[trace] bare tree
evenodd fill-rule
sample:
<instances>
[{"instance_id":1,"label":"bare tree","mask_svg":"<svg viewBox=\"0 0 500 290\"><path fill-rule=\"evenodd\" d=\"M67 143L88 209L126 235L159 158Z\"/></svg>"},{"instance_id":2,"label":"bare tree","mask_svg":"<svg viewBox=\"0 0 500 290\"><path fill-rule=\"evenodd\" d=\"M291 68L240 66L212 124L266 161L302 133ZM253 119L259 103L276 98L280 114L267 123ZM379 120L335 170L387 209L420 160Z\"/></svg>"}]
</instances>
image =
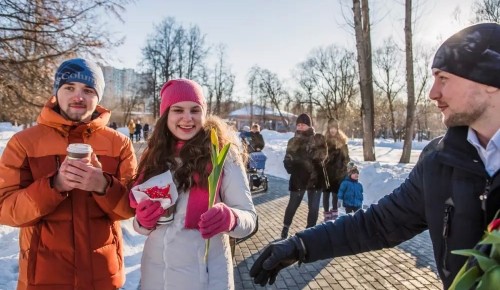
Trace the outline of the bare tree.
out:
<instances>
[{"instance_id":1,"label":"bare tree","mask_svg":"<svg viewBox=\"0 0 500 290\"><path fill-rule=\"evenodd\" d=\"M394 101L405 87L405 85L401 78L401 74L400 69L402 60L401 59L397 45L392 38L388 38L384 42L382 46L376 50L373 58L375 67L374 76L374 83L388 102L388 111L381 111L377 114L388 114L389 116L390 127L394 140L396 141L401 130L396 131L396 125Z\"/></svg>"},{"instance_id":2,"label":"bare tree","mask_svg":"<svg viewBox=\"0 0 500 290\"><path fill-rule=\"evenodd\" d=\"M255 96L255 100L252 101L253 104L256 104L262 108L266 108L267 106L267 102L268 100L266 95L262 93L261 88L261 82L260 73L262 69L258 66L254 65L256 66L251 67L248 74L248 83L252 83L251 87L250 87L253 92ZM261 119L260 122L264 123L266 120L264 114Z\"/></svg>"},{"instance_id":3,"label":"bare tree","mask_svg":"<svg viewBox=\"0 0 500 290\"><path fill-rule=\"evenodd\" d=\"M353 53L344 48L333 45L325 48L314 49L305 62L299 64L297 75L298 82L300 87L304 92L311 111L314 106L323 112L326 118L333 118L341 119L345 111L346 107L357 92L356 87L357 74L355 66L355 58Z\"/></svg>"},{"instance_id":4,"label":"bare tree","mask_svg":"<svg viewBox=\"0 0 500 290\"><path fill-rule=\"evenodd\" d=\"M300 87L302 91L295 95L299 98L299 102L307 103L309 108L309 115L313 116L313 108L314 102L313 102L316 91L316 85L318 81L316 80L316 76L315 72L316 62L314 59L310 58L304 62L299 65L297 76L297 80Z\"/></svg>"},{"instance_id":5,"label":"bare tree","mask_svg":"<svg viewBox=\"0 0 500 290\"><path fill-rule=\"evenodd\" d=\"M254 122L254 111L253 113L254 105L254 98L258 90L255 71L256 67L252 67L250 70L247 83L250 91L250 123L253 124Z\"/></svg>"},{"instance_id":6,"label":"bare tree","mask_svg":"<svg viewBox=\"0 0 500 290\"><path fill-rule=\"evenodd\" d=\"M155 88L149 88L156 92L162 84L173 78L187 78L195 80L201 83L206 83L206 70L204 62L208 54L209 50L205 44L205 36L202 35L198 27L194 26L187 30L176 22L174 18L168 17L155 27L153 33L149 35L145 45L142 50L142 62L143 70L147 72L151 72L156 81L150 83ZM159 96L155 93L156 97L153 101L153 113L156 119L159 104Z\"/></svg>"},{"instance_id":7,"label":"bare tree","mask_svg":"<svg viewBox=\"0 0 500 290\"><path fill-rule=\"evenodd\" d=\"M500 0L475 0L472 5L472 9L474 16L474 21L475 23L484 21L489 22L493 22L500 23Z\"/></svg>"},{"instance_id":8,"label":"bare tree","mask_svg":"<svg viewBox=\"0 0 500 290\"><path fill-rule=\"evenodd\" d=\"M189 30L187 35L185 35L185 40L184 44L185 48L183 51L185 55L182 59L186 59L182 63L185 67L186 74L180 74L180 76L190 79L202 79L204 72L204 62L210 50L205 46L205 37L197 26L192 26Z\"/></svg>"},{"instance_id":9,"label":"bare tree","mask_svg":"<svg viewBox=\"0 0 500 290\"><path fill-rule=\"evenodd\" d=\"M221 44L216 48L217 58L217 62L214 67L213 73L211 76L213 80L208 83L209 99L209 107L212 113L216 115L220 115L227 112L227 110L223 110L222 105L223 104L230 100L233 92L235 77L232 73L226 62L226 50L225 46Z\"/></svg>"},{"instance_id":10,"label":"bare tree","mask_svg":"<svg viewBox=\"0 0 500 290\"><path fill-rule=\"evenodd\" d=\"M375 161L374 128L374 99L372 75L371 42L368 0L353 0L354 27L356 39L357 54L361 100L361 111L363 138L363 153L365 161Z\"/></svg>"},{"instance_id":11,"label":"bare tree","mask_svg":"<svg viewBox=\"0 0 500 290\"><path fill-rule=\"evenodd\" d=\"M142 70L150 76L147 80L146 86L150 96L153 96L149 103L150 104L150 108L153 113L153 117L156 121L159 113L160 102L160 98L159 93L160 87L163 83L160 82L160 60L158 56L155 52L153 47L147 45L142 49L143 59L141 62Z\"/></svg>"},{"instance_id":12,"label":"bare tree","mask_svg":"<svg viewBox=\"0 0 500 290\"><path fill-rule=\"evenodd\" d=\"M272 109L276 109L283 123L288 125L289 121L283 114L281 108L284 100L289 98L287 93L277 75L266 69L258 67L252 67L250 77L255 79L255 84L258 89L258 93L262 99L269 100L272 105ZM264 109L267 106L263 106Z\"/></svg>"},{"instance_id":13,"label":"bare tree","mask_svg":"<svg viewBox=\"0 0 500 290\"><path fill-rule=\"evenodd\" d=\"M415 116L415 92L413 60L413 44L412 21L412 0L405 0L405 24L404 28L405 34L406 67L407 99L406 122L402 155L400 161L402 163L409 163L410 159L412 144L414 130Z\"/></svg>"},{"instance_id":14,"label":"bare tree","mask_svg":"<svg viewBox=\"0 0 500 290\"><path fill-rule=\"evenodd\" d=\"M98 18L103 13L120 19L120 15L124 10L124 5L131 2L130 0L76 0L72 1L26 0L15 1L7 0L0 0L0 73L2 77L0 83L0 101L3 113L1 117L9 120L16 119L23 121L32 121L52 91L53 71L62 58L72 57L76 55L91 55L97 58L101 57L104 51L121 43L122 39L115 39Z\"/></svg>"},{"instance_id":15,"label":"bare tree","mask_svg":"<svg viewBox=\"0 0 500 290\"><path fill-rule=\"evenodd\" d=\"M417 133L420 138L422 138L424 131L430 127L429 120L429 115L435 113L430 110L435 106L430 106L430 101L427 97L431 80L431 74L429 73L430 61L432 55L436 48L425 48L418 45L415 49L414 67L415 73L414 77L415 81L415 95L416 99L415 116L415 120L418 132Z\"/></svg>"}]
</instances>

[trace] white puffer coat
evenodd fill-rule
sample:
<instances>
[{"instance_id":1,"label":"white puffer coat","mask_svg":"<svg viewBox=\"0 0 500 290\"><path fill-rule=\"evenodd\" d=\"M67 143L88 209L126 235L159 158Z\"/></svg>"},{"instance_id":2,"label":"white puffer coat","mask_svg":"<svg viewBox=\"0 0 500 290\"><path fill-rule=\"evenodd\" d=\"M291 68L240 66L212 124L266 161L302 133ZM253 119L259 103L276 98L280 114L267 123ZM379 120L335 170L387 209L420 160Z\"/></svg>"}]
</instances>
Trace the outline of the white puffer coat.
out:
<instances>
[{"instance_id":1,"label":"white puffer coat","mask_svg":"<svg viewBox=\"0 0 500 290\"><path fill-rule=\"evenodd\" d=\"M141 290L178 290L187 289L191 290L204 289L216 290L221 289L234 289L233 266L229 243L229 236L239 238L243 237L251 233L256 225L256 214L248 184L245 169L228 156L224 168L220 193L216 202L221 200L235 212L238 217L237 225L233 231L216 235L211 239L207 266L204 261L205 241L198 230L184 228L188 197L189 193L179 192L174 220L171 224L158 226L153 232L141 227L134 219L134 227L137 232L148 236L145 243L141 263Z\"/></svg>"}]
</instances>

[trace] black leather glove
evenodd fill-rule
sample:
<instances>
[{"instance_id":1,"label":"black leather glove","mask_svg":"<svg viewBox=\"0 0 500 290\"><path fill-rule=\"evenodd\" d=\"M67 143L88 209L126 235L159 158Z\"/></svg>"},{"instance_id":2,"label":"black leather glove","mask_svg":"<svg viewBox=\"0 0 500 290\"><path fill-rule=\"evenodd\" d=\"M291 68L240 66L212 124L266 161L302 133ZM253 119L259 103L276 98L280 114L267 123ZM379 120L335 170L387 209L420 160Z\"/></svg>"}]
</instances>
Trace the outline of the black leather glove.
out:
<instances>
[{"instance_id":1,"label":"black leather glove","mask_svg":"<svg viewBox=\"0 0 500 290\"><path fill-rule=\"evenodd\" d=\"M270 244L256 260L250 271L250 276L254 279L254 283L264 286L268 283L271 285L275 282L277 275L281 269L285 268L299 261L299 266L305 259L305 249L302 240L297 236L293 236L293 237Z\"/></svg>"}]
</instances>

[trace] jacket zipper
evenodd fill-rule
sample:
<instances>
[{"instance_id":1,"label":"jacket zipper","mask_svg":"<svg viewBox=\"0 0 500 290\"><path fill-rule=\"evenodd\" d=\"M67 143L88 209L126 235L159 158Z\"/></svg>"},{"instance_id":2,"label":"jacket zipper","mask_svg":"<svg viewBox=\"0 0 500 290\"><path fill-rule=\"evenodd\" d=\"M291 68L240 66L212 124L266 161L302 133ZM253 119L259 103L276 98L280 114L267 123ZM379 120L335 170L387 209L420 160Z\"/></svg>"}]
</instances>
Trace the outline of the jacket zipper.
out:
<instances>
[{"instance_id":1,"label":"jacket zipper","mask_svg":"<svg viewBox=\"0 0 500 290\"><path fill-rule=\"evenodd\" d=\"M451 215L454 207L452 198L448 198L445 202L445 205L443 221L443 229L442 234L444 246L442 257L443 264L442 269L446 277L450 276L450 272L447 268L447 256L448 248L447 239L449 235L449 232L451 224Z\"/></svg>"},{"instance_id":2,"label":"jacket zipper","mask_svg":"<svg viewBox=\"0 0 500 290\"><path fill-rule=\"evenodd\" d=\"M483 210L484 224L487 225L488 223L487 219L486 202L491 189L491 180L492 179L488 178L486 179L486 183L484 191L482 194L480 194L479 198L481 202L481 209Z\"/></svg>"}]
</instances>

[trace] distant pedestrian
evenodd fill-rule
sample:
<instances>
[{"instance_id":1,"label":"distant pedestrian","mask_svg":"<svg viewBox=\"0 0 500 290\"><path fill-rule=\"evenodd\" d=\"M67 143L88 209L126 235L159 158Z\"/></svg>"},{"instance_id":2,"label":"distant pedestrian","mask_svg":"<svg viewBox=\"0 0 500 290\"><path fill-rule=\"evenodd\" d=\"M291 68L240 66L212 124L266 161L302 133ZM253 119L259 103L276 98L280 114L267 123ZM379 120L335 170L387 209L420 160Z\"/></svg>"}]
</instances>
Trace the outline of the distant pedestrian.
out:
<instances>
[{"instance_id":1,"label":"distant pedestrian","mask_svg":"<svg viewBox=\"0 0 500 290\"><path fill-rule=\"evenodd\" d=\"M348 140L346 134L339 128L339 122L335 119L330 119L325 134L326 141L328 149L328 156L325 165L325 169L327 176L326 181L328 181L323 192L324 221L333 220L338 217L338 208L337 201L340 184L347 174L347 165L350 160L349 155L347 142ZM330 199L331 201L331 209L330 206Z\"/></svg>"},{"instance_id":2,"label":"distant pedestrian","mask_svg":"<svg viewBox=\"0 0 500 290\"><path fill-rule=\"evenodd\" d=\"M133 119L131 119L128 124L129 133L129 137L132 142L134 139L135 127L135 123Z\"/></svg>"},{"instance_id":3,"label":"distant pedestrian","mask_svg":"<svg viewBox=\"0 0 500 290\"><path fill-rule=\"evenodd\" d=\"M358 168L354 165L349 171L347 175L340 185L338 193L338 203L339 207L345 207L347 213L353 213L362 208L363 200L363 188L359 180L359 172Z\"/></svg>"},{"instance_id":4,"label":"distant pedestrian","mask_svg":"<svg viewBox=\"0 0 500 290\"><path fill-rule=\"evenodd\" d=\"M135 130L134 135L135 133L136 142L139 142L141 140L142 128L141 122L139 119L135 125Z\"/></svg>"},{"instance_id":5,"label":"distant pedestrian","mask_svg":"<svg viewBox=\"0 0 500 290\"><path fill-rule=\"evenodd\" d=\"M110 126L110 128L115 129L113 130L117 130L117 126L116 122L112 122Z\"/></svg>"},{"instance_id":6,"label":"distant pedestrian","mask_svg":"<svg viewBox=\"0 0 500 290\"><path fill-rule=\"evenodd\" d=\"M296 121L296 125L297 129L294 136L288 142L284 160L284 166L286 170L290 175L289 183L290 197L285 211L282 231L280 237L284 239L288 237L289 228L306 191L308 200L308 214L306 228L312 227L316 224L319 212L319 205L324 182L320 179L323 175L322 164L326 158L327 152L325 137L322 134L316 133L312 125L312 121L310 116L306 114L300 114Z\"/></svg>"},{"instance_id":7,"label":"distant pedestrian","mask_svg":"<svg viewBox=\"0 0 500 290\"><path fill-rule=\"evenodd\" d=\"M149 124L147 123L145 123L143 127L143 136L145 141L147 141L149 136L150 128Z\"/></svg>"}]
</instances>

